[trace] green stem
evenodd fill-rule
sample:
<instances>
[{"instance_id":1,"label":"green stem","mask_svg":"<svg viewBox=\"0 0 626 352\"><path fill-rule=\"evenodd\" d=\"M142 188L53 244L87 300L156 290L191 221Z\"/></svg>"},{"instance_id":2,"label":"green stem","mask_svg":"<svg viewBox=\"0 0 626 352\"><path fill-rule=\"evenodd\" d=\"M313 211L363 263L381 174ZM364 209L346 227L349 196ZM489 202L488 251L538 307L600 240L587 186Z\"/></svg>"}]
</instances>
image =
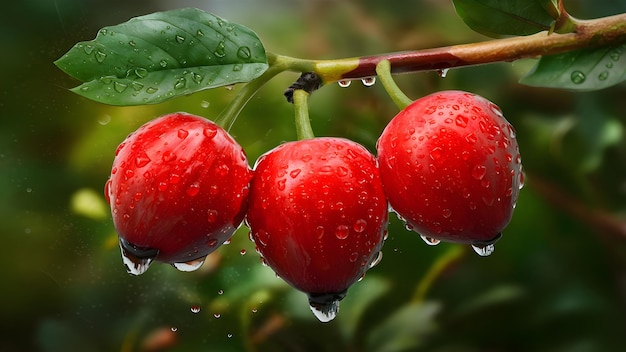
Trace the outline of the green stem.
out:
<instances>
[{"instance_id":1,"label":"green stem","mask_svg":"<svg viewBox=\"0 0 626 352\"><path fill-rule=\"evenodd\" d=\"M376 68L376 72L384 88L388 94L401 111L402 110L412 103L412 100L407 96L404 93L399 87L394 80L391 74L391 66L389 60L382 60L377 64Z\"/></svg>"},{"instance_id":2,"label":"green stem","mask_svg":"<svg viewBox=\"0 0 626 352\"><path fill-rule=\"evenodd\" d=\"M279 73L285 70L281 65L270 65L270 67L259 77L254 80L247 83L243 86L236 96L222 112L216 117L215 122L218 125L229 131L243 108L262 86Z\"/></svg>"},{"instance_id":3,"label":"green stem","mask_svg":"<svg viewBox=\"0 0 626 352\"><path fill-rule=\"evenodd\" d=\"M297 136L298 140L310 139L314 138L314 134L311 127L309 115L308 110L308 99L309 93L301 89L294 90L293 96L295 112L295 121Z\"/></svg>"},{"instance_id":4,"label":"green stem","mask_svg":"<svg viewBox=\"0 0 626 352\"><path fill-rule=\"evenodd\" d=\"M459 245L453 245L433 263L429 269L419 282L414 292L412 301L416 303L423 302L428 292L435 282L448 267L459 259L464 255L465 251L463 247Z\"/></svg>"}]
</instances>

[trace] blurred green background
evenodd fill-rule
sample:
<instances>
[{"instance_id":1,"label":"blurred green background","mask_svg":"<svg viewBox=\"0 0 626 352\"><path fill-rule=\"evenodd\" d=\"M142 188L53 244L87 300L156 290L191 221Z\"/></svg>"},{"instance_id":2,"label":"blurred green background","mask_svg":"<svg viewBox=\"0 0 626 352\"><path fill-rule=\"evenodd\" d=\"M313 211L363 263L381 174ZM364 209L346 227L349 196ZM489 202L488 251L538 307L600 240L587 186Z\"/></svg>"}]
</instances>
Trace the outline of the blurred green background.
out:
<instances>
[{"instance_id":1,"label":"blurred green background","mask_svg":"<svg viewBox=\"0 0 626 352\"><path fill-rule=\"evenodd\" d=\"M324 325L316 320L309 310L305 296L284 284L269 268L262 266L244 227L196 272L182 273L167 265L155 264L141 277L128 276L121 262L117 239L102 193L117 145L141 123L176 110L214 118L239 88L203 92L157 105L137 107L112 107L89 101L66 90L78 84L52 64L77 41L93 39L99 28L151 12L189 6L198 7L254 29L271 52L310 58L338 58L486 40L462 24L449 0L394 1L298 1L280 0L210 1L30 0L5 4L0 18L0 70L0 234L3 241L0 272L0 351L565 351L623 351L626 341L626 84L597 92L581 93L524 87L516 82L535 62L531 60L451 70L445 79L432 72L398 76L397 81L413 99L441 89L461 89L479 93L498 104L517 131L527 178L513 220L491 256L483 259L464 247L447 244L430 247L392 215L382 262L350 289L336 320ZM332 84L316 92L310 100L310 113L316 134L351 138L373 150L378 134L397 111L379 83L368 89L356 81L348 89ZM231 132L247 152L251 163L264 152L295 137L292 108L281 94L298 76L285 73L269 83L246 107ZM626 1L565 1L573 16L590 18L626 12Z\"/></svg>"}]
</instances>

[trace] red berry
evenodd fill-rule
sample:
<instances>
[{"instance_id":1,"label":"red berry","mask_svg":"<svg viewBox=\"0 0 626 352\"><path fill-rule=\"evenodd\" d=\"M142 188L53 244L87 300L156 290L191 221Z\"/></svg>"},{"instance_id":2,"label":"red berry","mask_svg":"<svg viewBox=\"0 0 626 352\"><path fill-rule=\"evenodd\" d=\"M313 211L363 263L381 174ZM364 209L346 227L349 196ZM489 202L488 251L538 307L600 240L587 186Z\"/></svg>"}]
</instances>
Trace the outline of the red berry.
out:
<instances>
[{"instance_id":1,"label":"red berry","mask_svg":"<svg viewBox=\"0 0 626 352\"><path fill-rule=\"evenodd\" d=\"M129 272L136 275L144 273L153 259L172 264L182 271L196 270L202 263L205 257L230 237L242 222L246 209L247 196L252 173L243 150L223 129L207 119L183 113L177 113L160 117L147 123L130 135L118 146L110 178L105 185L105 193L112 210L114 224L119 236L124 261Z\"/></svg>"},{"instance_id":2,"label":"red berry","mask_svg":"<svg viewBox=\"0 0 626 352\"><path fill-rule=\"evenodd\" d=\"M470 93L459 91L443 91L418 99L398 114L384 130L377 143L378 156L383 184L391 206L406 222L408 226L423 236L426 241L435 244L440 240L473 244L479 254L488 255L493 249L493 244L510 221L523 179L521 160L514 130L497 106L484 98Z\"/></svg>"},{"instance_id":3,"label":"red berry","mask_svg":"<svg viewBox=\"0 0 626 352\"><path fill-rule=\"evenodd\" d=\"M374 156L357 143L342 138L316 138L282 144L259 158L255 167L255 174L251 187L247 222L251 229L251 236L263 261L290 285L308 294L311 308L321 321L328 321L334 318L340 301L351 285L362 277L369 268L377 263L386 231L388 207Z\"/></svg>"}]
</instances>

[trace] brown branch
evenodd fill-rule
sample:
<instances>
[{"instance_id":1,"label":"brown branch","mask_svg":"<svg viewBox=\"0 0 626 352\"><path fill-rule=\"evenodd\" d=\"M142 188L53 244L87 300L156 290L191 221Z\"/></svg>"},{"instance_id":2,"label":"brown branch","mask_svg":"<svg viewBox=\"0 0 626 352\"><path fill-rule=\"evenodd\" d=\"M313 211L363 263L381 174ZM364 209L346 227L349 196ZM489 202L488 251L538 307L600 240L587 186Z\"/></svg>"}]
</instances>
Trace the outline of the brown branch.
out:
<instances>
[{"instance_id":1,"label":"brown branch","mask_svg":"<svg viewBox=\"0 0 626 352\"><path fill-rule=\"evenodd\" d=\"M626 13L592 20L576 21L576 32L562 34L543 32L532 35L498 39L488 41L421 50L400 52L369 56L336 60L321 60L314 63L315 71L326 82L367 77L376 75L375 67L381 60L389 60L392 68L392 73L399 73L446 69L450 68L499 62L509 62L525 58L556 54L583 48L622 43L626 41Z\"/></svg>"}]
</instances>

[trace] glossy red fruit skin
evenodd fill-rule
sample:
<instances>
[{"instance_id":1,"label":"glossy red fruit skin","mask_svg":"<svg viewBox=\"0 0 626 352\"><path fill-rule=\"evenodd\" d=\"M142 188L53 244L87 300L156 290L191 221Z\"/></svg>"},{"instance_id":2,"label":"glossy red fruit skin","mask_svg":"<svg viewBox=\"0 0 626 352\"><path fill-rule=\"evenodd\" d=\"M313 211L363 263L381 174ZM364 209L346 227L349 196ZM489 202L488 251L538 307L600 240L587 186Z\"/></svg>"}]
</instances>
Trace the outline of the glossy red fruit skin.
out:
<instances>
[{"instance_id":1,"label":"glossy red fruit skin","mask_svg":"<svg viewBox=\"0 0 626 352\"><path fill-rule=\"evenodd\" d=\"M245 215L249 185L252 173L243 150L229 135L225 130L204 118L183 113L174 113L157 118L147 123L126 138L117 149L110 178L105 185L105 194L112 210L113 221L120 238L138 248L158 250L156 260L168 263L183 263L206 256L229 238L240 225Z\"/></svg>"},{"instance_id":2,"label":"glossy red fruit skin","mask_svg":"<svg viewBox=\"0 0 626 352\"><path fill-rule=\"evenodd\" d=\"M511 219L523 177L520 154L513 127L507 121L498 107L483 97L463 91L442 91L418 99L394 117L381 134L377 144L378 157L384 188L392 208L407 222L407 226L426 237L452 242L479 244L489 243L496 240Z\"/></svg>"},{"instance_id":3,"label":"glossy red fruit skin","mask_svg":"<svg viewBox=\"0 0 626 352\"><path fill-rule=\"evenodd\" d=\"M251 229L251 236L263 261L288 283L301 291L308 293L311 299L328 295L339 294L334 299L340 300L348 287L362 277L376 258L383 244L388 219L388 206L374 156L362 146L347 139L326 137L290 142L280 145L259 158L255 166L255 176L252 182L247 222Z\"/></svg>"}]
</instances>

